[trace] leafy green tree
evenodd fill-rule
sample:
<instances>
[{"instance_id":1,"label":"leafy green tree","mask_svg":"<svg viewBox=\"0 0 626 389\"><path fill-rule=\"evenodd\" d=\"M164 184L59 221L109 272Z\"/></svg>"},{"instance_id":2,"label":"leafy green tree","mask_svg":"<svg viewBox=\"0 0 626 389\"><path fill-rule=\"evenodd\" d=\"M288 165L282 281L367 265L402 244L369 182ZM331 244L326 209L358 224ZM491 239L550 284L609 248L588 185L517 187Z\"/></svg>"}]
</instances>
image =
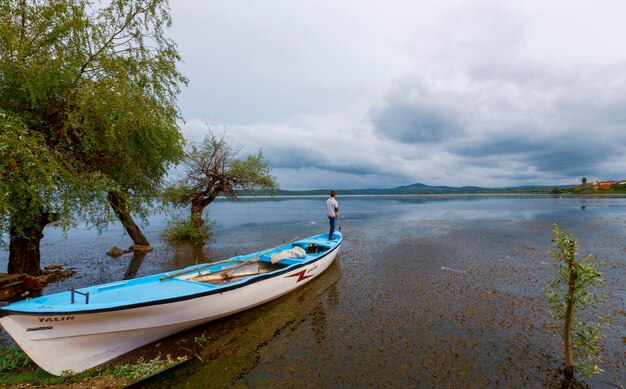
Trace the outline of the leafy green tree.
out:
<instances>
[{"instance_id":1,"label":"leafy green tree","mask_svg":"<svg viewBox=\"0 0 626 389\"><path fill-rule=\"evenodd\" d=\"M577 260L576 240L573 236L562 231L556 224L553 231L553 248L551 255L557 274L555 278L546 289L552 320L551 330L554 335L560 336L565 358L565 375L568 380L573 378L575 370L579 370L589 375L602 372L597 363L601 361L601 347L597 344L603 337L601 332L605 319L600 317L599 322L583 321L582 316L595 307L601 297L592 288L602 283L602 274L598 269L599 263L593 262L593 256L589 255L585 259Z\"/></svg>"},{"instance_id":2,"label":"leafy green tree","mask_svg":"<svg viewBox=\"0 0 626 389\"><path fill-rule=\"evenodd\" d=\"M582 177L582 184L583 186L586 185L587 181L587 178L586 177Z\"/></svg>"},{"instance_id":3,"label":"leafy green tree","mask_svg":"<svg viewBox=\"0 0 626 389\"><path fill-rule=\"evenodd\" d=\"M203 210L221 194L230 200L239 200L239 191L252 191L256 189L269 190L275 190L277 186L275 180L271 175L271 169L268 162L264 157L262 151L252 154L241 155L241 149L235 149L221 136L217 136L212 132L199 144L191 144L184 160L184 174L183 178L169 185L164 191L163 198L176 207L185 207L190 206L190 222L197 229L203 228L205 222L202 218Z\"/></svg>"},{"instance_id":4,"label":"leafy green tree","mask_svg":"<svg viewBox=\"0 0 626 389\"><path fill-rule=\"evenodd\" d=\"M176 163L183 155L183 140L176 122L181 118L175 99L186 79L176 70L176 62L180 60L174 42L165 37L164 32L171 22L167 0L117 0L97 6L87 0L0 0L0 187L0 228L10 236L9 272L39 273L39 244L45 226L52 221L68 228L78 216L96 222L101 221L102 207L108 202L118 216L129 215L131 211L145 214L149 199L155 196L162 177L171 163Z\"/></svg>"}]
</instances>

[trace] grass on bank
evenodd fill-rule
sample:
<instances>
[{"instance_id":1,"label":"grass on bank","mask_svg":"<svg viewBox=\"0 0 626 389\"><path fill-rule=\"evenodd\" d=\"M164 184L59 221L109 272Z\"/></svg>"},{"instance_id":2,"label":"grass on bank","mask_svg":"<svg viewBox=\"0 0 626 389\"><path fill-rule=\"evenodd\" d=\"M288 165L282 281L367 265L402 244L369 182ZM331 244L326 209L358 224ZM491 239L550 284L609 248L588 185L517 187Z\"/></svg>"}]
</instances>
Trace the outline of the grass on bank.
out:
<instances>
[{"instance_id":1,"label":"grass on bank","mask_svg":"<svg viewBox=\"0 0 626 389\"><path fill-rule=\"evenodd\" d=\"M32 363L26 354L17 346L14 346L4 350L0 354L0 378L4 375L12 372L26 367Z\"/></svg>"},{"instance_id":2,"label":"grass on bank","mask_svg":"<svg viewBox=\"0 0 626 389\"><path fill-rule=\"evenodd\" d=\"M41 385L69 384L78 382L84 379L108 376L112 376L127 380L129 384L141 380L187 360L187 356L175 358L168 354L164 357L160 356L150 360L139 359L136 363L90 369L78 374L67 373L60 376L52 375L39 368L17 345L3 350L0 354L0 386L12 386L27 383L37 383Z\"/></svg>"}]
</instances>

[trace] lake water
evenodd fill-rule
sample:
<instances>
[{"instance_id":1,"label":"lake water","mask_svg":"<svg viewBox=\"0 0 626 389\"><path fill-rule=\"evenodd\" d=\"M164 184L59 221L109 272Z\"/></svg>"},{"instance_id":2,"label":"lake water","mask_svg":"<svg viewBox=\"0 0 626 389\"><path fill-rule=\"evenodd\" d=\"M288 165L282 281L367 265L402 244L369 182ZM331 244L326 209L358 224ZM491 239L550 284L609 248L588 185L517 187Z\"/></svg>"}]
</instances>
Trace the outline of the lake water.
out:
<instances>
[{"instance_id":1,"label":"lake water","mask_svg":"<svg viewBox=\"0 0 626 389\"><path fill-rule=\"evenodd\" d=\"M626 196L598 197L531 196L431 195L401 196L339 196L338 199L341 207L339 225L352 224L364 228L384 222L421 223L428 221L450 222L469 221L539 221L562 224L568 221L599 218L623 218L626 214ZM289 231L302 230L301 234L312 235L326 231L328 223L325 213L325 197L276 197L272 198L246 198L239 202L230 202L220 198L206 208L204 218L214 222L214 236L208 247L214 249L239 245L244 248L257 242L264 242L269 236L270 247L290 239ZM92 264L108 257L102 255L113 246L125 248L133 244L119 223L113 222L104 231L79 223L76 228L66 231L50 226L45 229L41 244L42 254L42 266L60 261L67 266L81 268L83 264ZM169 220L166 214L154 214L143 223L142 230L155 249L156 255L169 246L161 240L161 233ZM6 268L9 252L0 250L0 269ZM159 270L156 266L148 266L137 274L147 274ZM118 271L110 276L121 276Z\"/></svg>"},{"instance_id":2,"label":"lake water","mask_svg":"<svg viewBox=\"0 0 626 389\"><path fill-rule=\"evenodd\" d=\"M375 196L344 196L338 195L341 209L339 223L375 223L379 221L419 221L524 220L550 221L561 223L570 220L599 217L626 217L626 196L596 197L572 197L535 195L505 196L458 195ZM271 227L300 226L316 226L325 231L328 222L325 216L325 197L276 197L272 198L245 198L239 202L230 202L220 199L206 207L204 217L215 222L216 241L231 235L235 229L238 240L241 236L241 231L251 232L256 229L264 231ZM111 223L105 231L99 232L95 228L81 224L65 233L57 228L47 226L42 244L43 251L65 240L69 240L76 244L85 239L112 240L106 244L125 246L130 244L124 231L118 223ZM158 243L162 229L166 226L168 218L165 214L157 214L148 218L142 229L152 243ZM0 255L0 267L6 262L8 253L4 251Z\"/></svg>"},{"instance_id":3,"label":"lake water","mask_svg":"<svg viewBox=\"0 0 626 389\"><path fill-rule=\"evenodd\" d=\"M352 222L386 220L414 221L427 220L552 220L556 222L579 218L608 215L621 216L626 215L626 197L592 198L544 196L476 196L458 195L456 196L362 196L338 197L341 207L340 217L345 221ZM219 226L227 229L245 226L315 223L325 222L324 198L277 198L272 200L262 199L250 200L240 203L218 202L210 209L210 217L215 220Z\"/></svg>"},{"instance_id":4,"label":"lake water","mask_svg":"<svg viewBox=\"0 0 626 389\"><path fill-rule=\"evenodd\" d=\"M605 272L609 293L599 312L613 317L606 329L604 374L589 381L593 387L603 387L602 382L625 382L626 294L623 283L626 278L626 197L506 196L343 196L339 193L340 221L345 240L335 265L305 288L260 307L189 331L142 349L143 355L194 349L196 336L211 338L205 350L195 350L204 360L185 365L180 373L166 373L154 387L185 385L204 387L215 378L216 365L231 372L223 378L228 386L297 386L302 379L310 386L323 386L542 387L553 385L560 358L560 349L544 329L548 320L543 290L553 273L549 255L552 225L557 223L578 237L581 254L591 253L608 262ZM326 232L325 197L251 198L235 203L219 200L208 206L205 217L214 221L214 236L200 252L183 246L172 247L159 239L168 217L154 214L143 229L155 250L145 256L127 255L114 259L103 254L112 246L126 247L132 244L119 225L113 224L101 234L82 225L64 234L56 228L46 228L42 246L42 266L58 262L79 272L72 278L47 286L45 293L175 269L197 262L221 259L274 246L288 240ZM7 252L0 253L0 267L6 268Z\"/></svg>"}]
</instances>

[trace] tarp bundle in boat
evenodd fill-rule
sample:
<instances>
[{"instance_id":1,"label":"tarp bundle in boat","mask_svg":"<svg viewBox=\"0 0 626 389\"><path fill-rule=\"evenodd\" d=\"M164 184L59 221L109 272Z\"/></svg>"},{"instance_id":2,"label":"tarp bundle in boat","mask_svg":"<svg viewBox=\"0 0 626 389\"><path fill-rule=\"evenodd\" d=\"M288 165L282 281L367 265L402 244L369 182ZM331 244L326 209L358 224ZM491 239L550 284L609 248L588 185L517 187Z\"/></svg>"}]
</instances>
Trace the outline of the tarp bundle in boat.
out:
<instances>
[{"instance_id":1,"label":"tarp bundle in boat","mask_svg":"<svg viewBox=\"0 0 626 389\"><path fill-rule=\"evenodd\" d=\"M306 251L299 246L295 246L291 249L284 250L270 256L272 263L277 263L285 259L298 259L306 257Z\"/></svg>"}]
</instances>

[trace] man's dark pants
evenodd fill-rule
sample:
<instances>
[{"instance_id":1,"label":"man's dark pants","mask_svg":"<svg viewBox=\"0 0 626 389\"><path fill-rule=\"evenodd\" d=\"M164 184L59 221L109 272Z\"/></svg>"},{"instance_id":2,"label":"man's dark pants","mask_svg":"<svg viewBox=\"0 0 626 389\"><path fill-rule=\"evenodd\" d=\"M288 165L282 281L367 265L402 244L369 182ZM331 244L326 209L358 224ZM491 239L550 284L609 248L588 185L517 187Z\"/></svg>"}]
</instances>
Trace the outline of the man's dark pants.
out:
<instances>
[{"instance_id":1,"label":"man's dark pants","mask_svg":"<svg viewBox=\"0 0 626 389\"><path fill-rule=\"evenodd\" d=\"M336 224L336 218L333 218L329 217L330 226L329 239L330 240L334 239L333 238L333 234L335 230Z\"/></svg>"}]
</instances>

